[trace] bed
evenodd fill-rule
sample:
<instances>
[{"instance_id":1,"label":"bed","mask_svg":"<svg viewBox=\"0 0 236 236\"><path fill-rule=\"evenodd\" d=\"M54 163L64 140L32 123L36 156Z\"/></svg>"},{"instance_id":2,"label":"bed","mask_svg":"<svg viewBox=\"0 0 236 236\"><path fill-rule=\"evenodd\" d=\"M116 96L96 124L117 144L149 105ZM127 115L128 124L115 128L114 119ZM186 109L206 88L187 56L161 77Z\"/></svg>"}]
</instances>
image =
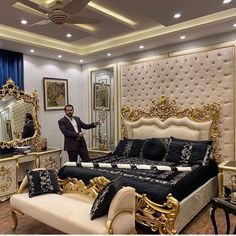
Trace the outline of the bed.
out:
<instances>
[{"instance_id":1,"label":"bed","mask_svg":"<svg viewBox=\"0 0 236 236\"><path fill-rule=\"evenodd\" d=\"M114 151L110 155L99 158L90 163L67 163L60 170L58 174L60 179L73 178L81 179L87 184L93 177L102 176L107 179L112 179L122 175L123 186L133 186L136 190L136 221L141 224L150 227L155 232L166 234L172 234L180 232L187 223L216 195L218 190L217 177L218 170L217 163L221 157L221 151L219 146L220 130L219 126L220 106L216 103L204 105L199 108L187 108L181 109L177 107L176 102L165 97L161 97L159 101L153 101L150 108L146 110L135 109L128 107L121 108L121 132L122 138Z\"/></svg>"}]
</instances>

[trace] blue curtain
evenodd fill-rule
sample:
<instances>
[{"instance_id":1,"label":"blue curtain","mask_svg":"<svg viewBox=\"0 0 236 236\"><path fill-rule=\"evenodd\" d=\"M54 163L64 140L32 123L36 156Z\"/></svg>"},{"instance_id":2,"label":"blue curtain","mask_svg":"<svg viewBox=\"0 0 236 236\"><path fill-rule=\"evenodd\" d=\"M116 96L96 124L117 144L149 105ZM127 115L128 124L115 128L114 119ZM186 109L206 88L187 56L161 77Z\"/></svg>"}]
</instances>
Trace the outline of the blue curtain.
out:
<instances>
[{"instance_id":1,"label":"blue curtain","mask_svg":"<svg viewBox=\"0 0 236 236\"><path fill-rule=\"evenodd\" d=\"M3 84L4 85L9 78L10 77L20 89L24 90L23 63L23 54L21 53L4 50L0 50L0 90Z\"/></svg>"}]
</instances>

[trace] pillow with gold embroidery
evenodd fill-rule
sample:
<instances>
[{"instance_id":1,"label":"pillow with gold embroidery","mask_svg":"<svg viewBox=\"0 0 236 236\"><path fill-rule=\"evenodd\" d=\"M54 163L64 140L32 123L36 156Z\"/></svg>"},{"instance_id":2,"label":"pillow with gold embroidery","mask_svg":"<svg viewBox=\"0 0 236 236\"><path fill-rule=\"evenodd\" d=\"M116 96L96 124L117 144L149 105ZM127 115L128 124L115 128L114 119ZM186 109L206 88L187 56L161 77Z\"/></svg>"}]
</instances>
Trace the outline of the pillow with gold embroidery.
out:
<instances>
[{"instance_id":1,"label":"pillow with gold embroidery","mask_svg":"<svg viewBox=\"0 0 236 236\"><path fill-rule=\"evenodd\" d=\"M120 176L119 178L117 178L108 183L101 191L98 195L94 202L92 207L90 213L91 220L98 218L107 214L109 210L110 204L113 198L120 189L121 189L122 185L122 180Z\"/></svg>"},{"instance_id":2,"label":"pillow with gold embroidery","mask_svg":"<svg viewBox=\"0 0 236 236\"><path fill-rule=\"evenodd\" d=\"M27 170L28 185L29 191L29 198L43 194L50 193L61 193L61 192L57 179L57 175L55 171L53 170L33 170L31 171Z\"/></svg>"}]
</instances>

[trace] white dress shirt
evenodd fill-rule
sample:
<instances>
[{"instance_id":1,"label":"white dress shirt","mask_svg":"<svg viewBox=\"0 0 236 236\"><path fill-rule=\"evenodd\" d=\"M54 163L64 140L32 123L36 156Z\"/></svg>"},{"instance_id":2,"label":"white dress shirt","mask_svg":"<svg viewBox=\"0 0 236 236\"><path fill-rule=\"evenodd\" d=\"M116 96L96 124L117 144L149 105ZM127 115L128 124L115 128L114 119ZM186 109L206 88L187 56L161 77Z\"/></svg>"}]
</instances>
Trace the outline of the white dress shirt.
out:
<instances>
[{"instance_id":1,"label":"white dress shirt","mask_svg":"<svg viewBox=\"0 0 236 236\"><path fill-rule=\"evenodd\" d=\"M75 119L74 118L74 117L71 118L66 115L66 116L69 120L74 128L76 133L79 133L77 124Z\"/></svg>"}]
</instances>

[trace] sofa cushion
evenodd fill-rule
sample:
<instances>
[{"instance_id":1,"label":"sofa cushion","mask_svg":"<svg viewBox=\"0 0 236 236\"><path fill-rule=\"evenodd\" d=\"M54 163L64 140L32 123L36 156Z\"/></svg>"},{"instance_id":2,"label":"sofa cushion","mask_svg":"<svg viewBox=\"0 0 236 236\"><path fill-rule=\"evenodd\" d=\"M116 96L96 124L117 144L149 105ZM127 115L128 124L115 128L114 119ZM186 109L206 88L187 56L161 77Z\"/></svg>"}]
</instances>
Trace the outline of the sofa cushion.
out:
<instances>
[{"instance_id":1,"label":"sofa cushion","mask_svg":"<svg viewBox=\"0 0 236 236\"><path fill-rule=\"evenodd\" d=\"M26 215L30 216L37 220L41 222L57 229L65 233L70 234L107 234L106 221L107 217L106 216L98 218L92 221L91 225L90 210L93 202L86 202L73 199L69 197L65 197L63 193L62 195L56 194L46 194L40 195L36 197L30 198L27 192L22 194L16 194L11 197L10 202L10 206L14 209L18 210Z\"/></svg>"},{"instance_id":2,"label":"sofa cushion","mask_svg":"<svg viewBox=\"0 0 236 236\"><path fill-rule=\"evenodd\" d=\"M61 193L61 191L57 180L57 176L54 170L48 170L44 169L46 170L37 170L27 171L27 175L29 188L29 197L32 197L37 196L42 194L51 193Z\"/></svg>"},{"instance_id":3,"label":"sofa cushion","mask_svg":"<svg viewBox=\"0 0 236 236\"><path fill-rule=\"evenodd\" d=\"M113 198L116 194L121 188L122 186L122 182L121 178L116 178L107 184L98 195L94 202L90 212L91 220L92 220L105 215L107 214L110 206L110 204Z\"/></svg>"}]
</instances>

